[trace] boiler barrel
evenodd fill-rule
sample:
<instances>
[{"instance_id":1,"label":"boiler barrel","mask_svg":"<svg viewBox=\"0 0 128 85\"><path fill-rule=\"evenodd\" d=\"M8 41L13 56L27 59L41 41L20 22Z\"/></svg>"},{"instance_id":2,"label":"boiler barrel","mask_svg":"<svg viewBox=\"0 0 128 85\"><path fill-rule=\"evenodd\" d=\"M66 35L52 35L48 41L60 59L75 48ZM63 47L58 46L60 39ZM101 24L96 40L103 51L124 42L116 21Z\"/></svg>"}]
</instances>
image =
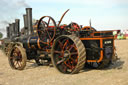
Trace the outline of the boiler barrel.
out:
<instances>
[{"instance_id":1,"label":"boiler barrel","mask_svg":"<svg viewBox=\"0 0 128 85\"><path fill-rule=\"evenodd\" d=\"M22 41L25 48L30 49L43 49L44 46L46 46L46 44L41 43L40 39L36 36L31 36L33 37L24 38Z\"/></svg>"}]
</instances>

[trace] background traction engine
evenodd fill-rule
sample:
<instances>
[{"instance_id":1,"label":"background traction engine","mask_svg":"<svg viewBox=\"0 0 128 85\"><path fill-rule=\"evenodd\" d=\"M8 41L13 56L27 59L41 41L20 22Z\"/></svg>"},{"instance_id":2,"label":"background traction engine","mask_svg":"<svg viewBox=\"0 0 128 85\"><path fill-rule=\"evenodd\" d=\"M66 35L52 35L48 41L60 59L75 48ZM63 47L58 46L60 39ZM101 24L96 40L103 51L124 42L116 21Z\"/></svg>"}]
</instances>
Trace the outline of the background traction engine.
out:
<instances>
[{"instance_id":1,"label":"background traction engine","mask_svg":"<svg viewBox=\"0 0 128 85\"><path fill-rule=\"evenodd\" d=\"M64 16L68 11L68 10L64 13L59 22L57 25L55 21L52 17L48 16L44 16L40 18L40 20L32 26L32 13L31 8L27 8L26 11L26 15L24 15L24 28L20 31L22 32L17 32L18 36L13 36L13 38L9 38L13 44L9 53L8 57L10 65L13 69L19 70L23 70L24 69L26 65L26 61L29 60L34 59L38 65L42 65L49 64L52 62L53 66L59 71L66 74L72 74L77 73L86 65L93 68L103 68L109 66L114 56L114 38L112 35L112 31L96 31L93 27L89 26L88 26L81 28L78 24L73 22L68 25L60 25L61 22Z\"/></svg>"}]
</instances>

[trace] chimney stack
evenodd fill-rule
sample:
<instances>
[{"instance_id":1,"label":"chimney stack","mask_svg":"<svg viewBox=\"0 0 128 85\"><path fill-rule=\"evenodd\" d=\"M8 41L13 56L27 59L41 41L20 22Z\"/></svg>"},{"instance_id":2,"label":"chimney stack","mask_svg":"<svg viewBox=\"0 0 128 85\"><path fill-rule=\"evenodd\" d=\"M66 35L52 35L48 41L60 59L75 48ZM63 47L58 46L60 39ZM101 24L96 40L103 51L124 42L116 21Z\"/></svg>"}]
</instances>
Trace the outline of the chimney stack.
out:
<instances>
[{"instance_id":1,"label":"chimney stack","mask_svg":"<svg viewBox=\"0 0 128 85\"><path fill-rule=\"evenodd\" d=\"M10 38L10 34L9 27L6 27L7 37L8 38Z\"/></svg>"},{"instance_id":2,"label":"chimney stack","mask_svg":"<svg viewBox=\"0 0 128 85\"><path fill-rule=\"evenodd\" d=\"M16 33L15 32L15 23L12 23L12 30L11 28L12 32L12 37L14 37Z\"/></svg>"},{"instance_id":3,"label":"chimney stack","mask_svg":"<svg viewBox=\"0 0 128 85\"><path fill-rule=\"evenodd\" d=\"M28 35L30 35L31 34L33 30L32 25L32 8L26 8L27 21L28 31Z\"/></svg>"},{"instance_id":4,"label":"chimney stack","mask_svg":"<svg viewBox=\"0 0 128 85\"><path fill-rule=\"evenodd\" d=\"M20 27L20 20L19 19L15 19L15 36L19 36L20 35L19 31Z\"/></svg>"},{"instance_id":5,"label":"chimney stack","mask_svg":"<svg viewBox=\"0 0 128 85\"><path fill-rule=\"evenodd\" d=\"M28 26L27 19L27 15L25 13L23 16L24 21L24 25L25 35L28 35Z\"/></svg>"},{"instance_id":6,"label":"chimney stack","mask_svg":"<svg viewBox=\"0 0 128 85\"><path fill-rule=\"evenodd\" d=\"M11 38L12 35L12 28L11 30L12 26L13 25L9 24L9 30L10 34L9 32Z\"/></svg>"}]
</instances>

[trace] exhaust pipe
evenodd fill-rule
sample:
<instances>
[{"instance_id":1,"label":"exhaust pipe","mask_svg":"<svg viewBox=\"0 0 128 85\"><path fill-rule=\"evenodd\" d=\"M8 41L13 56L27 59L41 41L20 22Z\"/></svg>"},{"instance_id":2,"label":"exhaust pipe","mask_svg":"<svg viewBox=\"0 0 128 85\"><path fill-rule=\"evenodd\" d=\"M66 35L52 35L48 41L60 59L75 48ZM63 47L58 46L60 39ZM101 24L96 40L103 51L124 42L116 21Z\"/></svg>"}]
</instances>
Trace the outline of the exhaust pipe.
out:
<instances>
[{"instance_id":1,"label":"exhaust pipe","mask_svg":"<svg viewBox=\"0 0 128 85\"><path fill-rule=\"evenodd\" d=\"M32 26L32 8L26 8L27 21L28 26L27 24L28 28L28 35L32 34L33 29Z\"/></svg>"},{"instance_id":2,"label":"exhaust pipe","mask_svg":"<svg viewBox=\"0 0 128 85\"><path fill-rule=\"evenodd\" d=\"M20 27L20 20L19 19L15 19L15 29L14 33L15 31L15 36L19 36L20 35L19 31Z\"/></svg>"},{"instance_id":3,"label":"exhaust pipe","mask_svg":"<svg viewBox=\"0 0 128 85\"><path fill-rule=\"evenodd\" d=\"M25 13L23 16L24 21L24 25L25 35L28 35L28 26L27 19L27 15Z\"/></svg>"}]
</instances>

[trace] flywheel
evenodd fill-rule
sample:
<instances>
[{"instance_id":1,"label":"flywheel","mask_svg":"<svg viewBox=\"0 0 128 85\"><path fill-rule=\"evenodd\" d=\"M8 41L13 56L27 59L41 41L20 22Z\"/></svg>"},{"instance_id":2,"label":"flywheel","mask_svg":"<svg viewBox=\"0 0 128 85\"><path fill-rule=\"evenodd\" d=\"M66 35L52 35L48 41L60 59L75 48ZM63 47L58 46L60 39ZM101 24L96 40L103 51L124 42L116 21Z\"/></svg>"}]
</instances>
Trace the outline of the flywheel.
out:
<instances>
[{"instance_id":1,"label":"flywheel","mask_svg":"<svg viewBox=\"0 0 128 85\"><path fill-rule=\"evenodd\" d=\"M40 19L37 26L37 33L40 39L43 44L50 44L53 40L55 36L56 32L56 28L57 28L55 21L52 17L48 16L44 16L41 18Z\"/></svg>"}]
</instances>

